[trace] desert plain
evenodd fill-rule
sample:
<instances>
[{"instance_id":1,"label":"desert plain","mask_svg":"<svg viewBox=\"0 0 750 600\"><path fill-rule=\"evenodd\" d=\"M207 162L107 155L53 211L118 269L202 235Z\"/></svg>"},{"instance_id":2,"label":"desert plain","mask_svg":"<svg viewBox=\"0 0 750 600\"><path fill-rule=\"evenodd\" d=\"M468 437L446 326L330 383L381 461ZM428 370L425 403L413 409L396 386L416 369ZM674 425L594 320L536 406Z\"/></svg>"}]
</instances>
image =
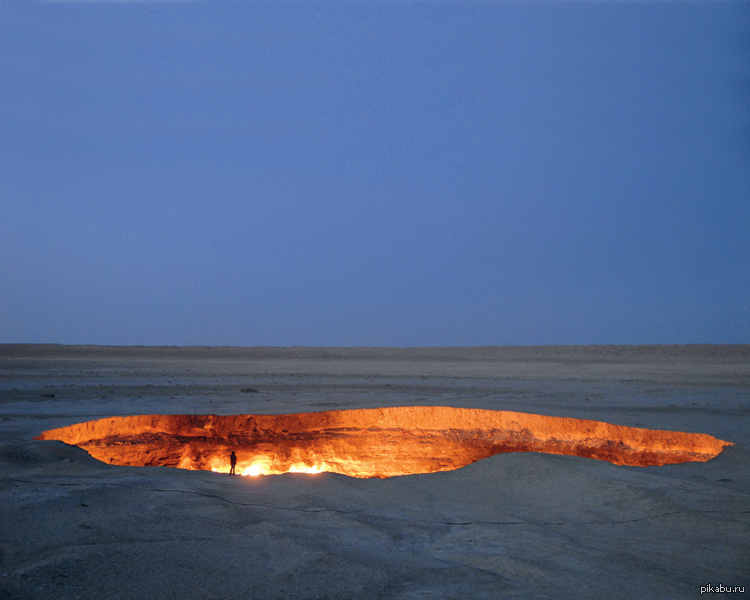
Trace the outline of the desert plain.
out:
<instances>
[{"instance_id":1,"label":"desert plain","mask_svg":"<svg viewBox=\"0 0 750 600\"><path fill-rule=\"evenodd\" d=\"M0 345L0 599L172 600L307 599L598 599L743 597L750 581L750 346L593 346L444 348L217 348ZM442 406L513 411L597 420L627 426L711 434L733 444L712 460L656 467L619 466L595 459L537 453L503 453L454 471L365 480L331 473L240 477L170 468L111 466L95 460L79 447L32 439L45 430L105 417L147 414L276 414L400 406Z\"/></svg>"}]
</instances>

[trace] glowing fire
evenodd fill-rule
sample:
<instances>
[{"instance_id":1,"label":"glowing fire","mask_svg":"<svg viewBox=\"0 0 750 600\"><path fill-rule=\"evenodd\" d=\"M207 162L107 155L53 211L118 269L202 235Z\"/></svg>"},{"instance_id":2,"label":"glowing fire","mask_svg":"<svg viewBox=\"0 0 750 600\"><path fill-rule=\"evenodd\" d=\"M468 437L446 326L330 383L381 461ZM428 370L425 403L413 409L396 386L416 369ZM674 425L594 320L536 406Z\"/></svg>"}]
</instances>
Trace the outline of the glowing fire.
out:
<instances>
[{"instance_id":1,"label":"glowing fire","mask_svg":"<svg viewBox=\"0 0 750 600\"><path fill-rule=\"evenodd\" d=\"M277 475L288 473L298 473L315 474L333 470L323 464L310 466L302 463L295 463L284 466L273 466L273 462L267 459L254 459L250 465L246 466L238 465L236 469L238 475L244 476ZM228 473L230 468L211 467L211 471L219 473Z\"/></svg>"},{"instance_id":2,"label":"glowing fire","mask_svg":"<svg viewBox=\"0 0 750 600\"><path fill-rule=\"evenodd\" d=\"M321 465L310 466L297 463L289 465L287 469L281 468L274 468L269 462L263 461L257 461L245 468L239 474L248 476L269 475L288 473L304 473L311 474L320 473L328 470Z\"/></svg>"},{"instance_id":3,"label":"glowing fire","mask_svg":"<svg viewBox=\"0 0 750 600\"><path fill-rule=\"evenodd\" d=\"M453 470L502 452L543 452L599 459L621 465L648 466L710 460L731 444L706 434L632 428L597 421L502 411L440 407L396 407L282 415L146 415L107 418L43 432L37 439L58 440L83 447L95 458L111 464L138 466L168 466L186 469L229 473L229 451L237 452L236 473L249 476L289 473L320 473L326 471L357 477L382 477Z\"/></svg>"},{"instance_id":4,"label":"glowing fire","mask_svg":"<svg viewBox=\"0 0 750 600\"><path fill-rule=\"evenodd\" d=\"M269 469L261 464L256 463L242 470L241 475L246 476L257 476L262 475L275 474Z\"/></svg>"}]
</instances>

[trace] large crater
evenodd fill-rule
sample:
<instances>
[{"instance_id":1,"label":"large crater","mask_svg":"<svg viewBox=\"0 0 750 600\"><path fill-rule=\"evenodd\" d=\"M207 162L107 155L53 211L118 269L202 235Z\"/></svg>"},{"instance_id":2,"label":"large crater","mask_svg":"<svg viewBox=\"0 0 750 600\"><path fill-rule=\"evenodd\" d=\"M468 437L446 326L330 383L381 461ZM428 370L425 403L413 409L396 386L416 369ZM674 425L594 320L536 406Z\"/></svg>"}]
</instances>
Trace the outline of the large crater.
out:
<instances>
[{"instance_id":1,"label":"large crater","mask_svg":"<svg viewBox=\"0 0 750 600\"><path fill-rule=\"evenodd\" d=\"M250 475L329 471L359 478L385 477L453 470L494 455L509 452L543 452L605 460L618 465L647 466L711 460L730 443L705 434L626 427L597 421L503 411L441 407L395 407L278 415L144 415L106 418L46 431L34 439L57 440L83 448L95 458L110 464L136 466L165 466L196 470L229 471L229 453L236 451L238 474Z\"/></svg>"}]
</instances>

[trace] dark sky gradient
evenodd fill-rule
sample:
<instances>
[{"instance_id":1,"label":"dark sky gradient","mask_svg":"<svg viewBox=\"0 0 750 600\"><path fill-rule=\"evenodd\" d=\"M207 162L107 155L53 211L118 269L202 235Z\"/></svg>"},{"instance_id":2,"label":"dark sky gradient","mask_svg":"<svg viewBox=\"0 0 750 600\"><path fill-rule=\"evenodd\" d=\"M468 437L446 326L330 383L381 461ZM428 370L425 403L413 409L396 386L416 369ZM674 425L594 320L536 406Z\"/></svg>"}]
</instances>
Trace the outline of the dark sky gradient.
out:
<instances>
[{"instance_id":1,"label":"dark sky gradient","mask_svg":"<svg viewBox=\"0 0 750 600\"><path fill-rule=\"evenodd\" d=\"M0 341L115 344L380 346L615 343L749 343L750 325L750 2L394 2L388 1L2 2L0 36Z\"/></svg>"}]
</instances>

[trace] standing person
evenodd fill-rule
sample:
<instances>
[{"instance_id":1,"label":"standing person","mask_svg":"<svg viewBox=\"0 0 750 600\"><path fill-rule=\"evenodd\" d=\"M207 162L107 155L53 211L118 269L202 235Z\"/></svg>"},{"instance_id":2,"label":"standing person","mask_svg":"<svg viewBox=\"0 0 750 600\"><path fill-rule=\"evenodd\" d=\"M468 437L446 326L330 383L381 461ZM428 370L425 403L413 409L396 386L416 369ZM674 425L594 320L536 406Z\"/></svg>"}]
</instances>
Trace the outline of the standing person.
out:
<instances>
[{"instance_id":1,"label":"standing person","mask_svg":"<svg viewBox=\"0 0 750 600\"><path fill-rule=\"evenodd\" d=\"M231 467L229 474L231 476L236 475L235 470L237 460L237 456L233 450L230 455L230 459Z\"/></svg>"}]
</instances>

